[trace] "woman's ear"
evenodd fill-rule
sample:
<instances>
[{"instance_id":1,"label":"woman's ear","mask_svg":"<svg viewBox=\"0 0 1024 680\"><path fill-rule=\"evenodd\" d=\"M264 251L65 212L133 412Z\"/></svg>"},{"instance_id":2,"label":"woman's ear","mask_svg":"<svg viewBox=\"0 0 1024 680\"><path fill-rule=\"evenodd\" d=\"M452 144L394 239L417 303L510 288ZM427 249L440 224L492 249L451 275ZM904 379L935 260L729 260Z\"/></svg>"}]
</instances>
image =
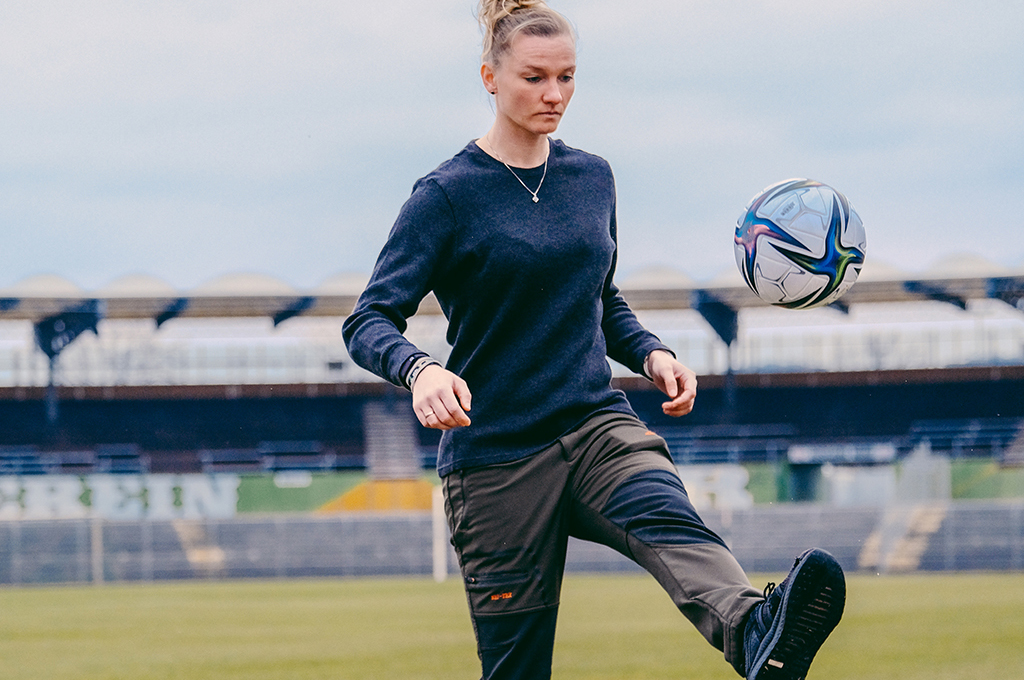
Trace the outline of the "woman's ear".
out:
<instances>
[{"instance_id":1,"label":"woman's ear","mask_svg":"<svg viewBox=\"0 0 1024 680\"><path fill-rule=\"evenodd\" d=\"M481 79L486 90L492 95L496 93L497 86L496 85L496 80L494 70L488 62L481 65Z\"/></svg>"}]
</instances>

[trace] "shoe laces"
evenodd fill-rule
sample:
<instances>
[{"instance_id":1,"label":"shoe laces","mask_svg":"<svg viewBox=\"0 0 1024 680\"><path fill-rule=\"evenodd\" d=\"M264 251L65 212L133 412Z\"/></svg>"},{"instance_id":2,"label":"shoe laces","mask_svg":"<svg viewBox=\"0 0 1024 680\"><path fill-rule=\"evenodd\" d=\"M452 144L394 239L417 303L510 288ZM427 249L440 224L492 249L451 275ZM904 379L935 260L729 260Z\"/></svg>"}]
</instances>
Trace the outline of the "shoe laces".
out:
<instances>
[{"instance_id":1,"label":"shoe laces","mask_svg":"<svg viewBox=\"0 0 1024 680\"><path fill-rule=\"evenodd\" d=\"M777 585L773 582L768 582L763 591L763 595L766 600L773 594L777 587ZM801 560L798 556L794 561L793 569L794 570ZM788 577L784 581L784 586L788 581Z\"/></svg>"},{"instance_id":2,"label":"shoe laces","mask_svg":"<svg viewBox=\"0 0 1024 680\"><path fill-rule=\"evenodd\" d=\"M763 591L764 600L760 608L761 614L764 618L767 625L770 625L771 620L775 617L777 611L780 605L781 597L781 591L779 597L772 597L776 591L777 587L774 582L769 582L766 586Z\"/></svg>"}]
</instances>

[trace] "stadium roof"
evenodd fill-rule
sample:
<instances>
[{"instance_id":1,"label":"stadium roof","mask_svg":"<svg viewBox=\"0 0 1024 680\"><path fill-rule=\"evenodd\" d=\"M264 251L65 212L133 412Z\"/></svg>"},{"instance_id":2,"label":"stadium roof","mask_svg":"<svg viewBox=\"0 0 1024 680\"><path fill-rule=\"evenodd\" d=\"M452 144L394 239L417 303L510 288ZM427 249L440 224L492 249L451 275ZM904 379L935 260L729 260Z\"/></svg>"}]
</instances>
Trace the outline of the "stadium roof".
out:
<instances>
[{"instance_id":1,"label":"stadium roof","mask_svg":"<svg viewBox=\"0 0 1024 680\"><path fill-rule=\"evenodd\" d=\"M31 277L0 291L0 320L26 320L35 323L62 314L87 308L106 319L154 319L160 324L172 318L231 317L268 317L278 323L295 316L343 317L349 314L368 277L355 273L333 276L312 289L300 290L272 277L260 274L236 274L220 277L184 292L154 277L143 275L124 276L97 290L88 292L60 276L47 275ZM1013 271L968 255L941 262L919 274L908 274L881 263L868 262L855 286L841 299L842 306L870 303L942 301L966 308L968 300L999 299L1024 311L1024 271ZM708 282L696 282L681 271L666 267L652 267L621 278L619 284L630 305L637 310L699 308L701 303L713 302L734 310L765 305L745 287L735 268ZM420 313L435 314L440 310L431 296L422 303Z\"/></svg>"}]
</instances>

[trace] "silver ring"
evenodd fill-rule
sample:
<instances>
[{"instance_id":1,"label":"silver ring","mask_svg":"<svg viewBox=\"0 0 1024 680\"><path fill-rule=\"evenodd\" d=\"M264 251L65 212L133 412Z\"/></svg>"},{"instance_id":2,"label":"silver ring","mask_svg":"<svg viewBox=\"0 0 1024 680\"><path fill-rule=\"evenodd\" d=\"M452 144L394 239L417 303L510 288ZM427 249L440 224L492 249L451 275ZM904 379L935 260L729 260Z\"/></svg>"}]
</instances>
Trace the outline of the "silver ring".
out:
<instances>
[{"instance_id":1,"label":"silver ring","mask_svg":"<svg viewBox=\"0 0 1024 680\"><path fill-rule=\"evenodd\" d=\"M435 416L435 414L432 410L427 412L426 412L424 416L426 418L428 418L432 416Z\"/></svg>"}]
</instances>

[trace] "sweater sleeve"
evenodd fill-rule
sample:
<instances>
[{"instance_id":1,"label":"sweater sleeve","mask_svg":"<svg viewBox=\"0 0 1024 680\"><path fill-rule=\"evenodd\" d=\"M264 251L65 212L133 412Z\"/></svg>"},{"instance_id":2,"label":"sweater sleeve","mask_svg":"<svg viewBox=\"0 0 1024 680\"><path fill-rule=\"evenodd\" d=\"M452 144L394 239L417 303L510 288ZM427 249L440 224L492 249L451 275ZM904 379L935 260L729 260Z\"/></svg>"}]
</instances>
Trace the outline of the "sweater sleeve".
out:
<instances>
[{"instance_id":1,"label":"sweater sleeve","mask_svg":"<svg viewBox=\"0 0 1024 680\"><path fill-rule=\"evenodd\" d=\"M645 329L641 324L613 281L617 258L617 224L613 205L610 230L615 247L610 268L606 278L602 295L603 308L602 329L605 336L608 356L637 374L647 377L644 371L644 361L649 353L658 348L674 354L659 338Z\"/></svg>"},{"instance_id":2,"label":"sweater sleeve","mask_svg":"<svg viewBox=\"0 0 1024 680\"><path fill-rule=\"evenodd\" d=\"M405 374L415 358L426 355L404 337L408 318L415 314L421 301L432 289L454 229L454 219L450 205L442 189L432 180L425 179L417 182L412 194L404 205L378 258L369 282L343 326L342 335L349 353L355 363L393 384L404 387Z\"/></svg>"}]
</instances>

